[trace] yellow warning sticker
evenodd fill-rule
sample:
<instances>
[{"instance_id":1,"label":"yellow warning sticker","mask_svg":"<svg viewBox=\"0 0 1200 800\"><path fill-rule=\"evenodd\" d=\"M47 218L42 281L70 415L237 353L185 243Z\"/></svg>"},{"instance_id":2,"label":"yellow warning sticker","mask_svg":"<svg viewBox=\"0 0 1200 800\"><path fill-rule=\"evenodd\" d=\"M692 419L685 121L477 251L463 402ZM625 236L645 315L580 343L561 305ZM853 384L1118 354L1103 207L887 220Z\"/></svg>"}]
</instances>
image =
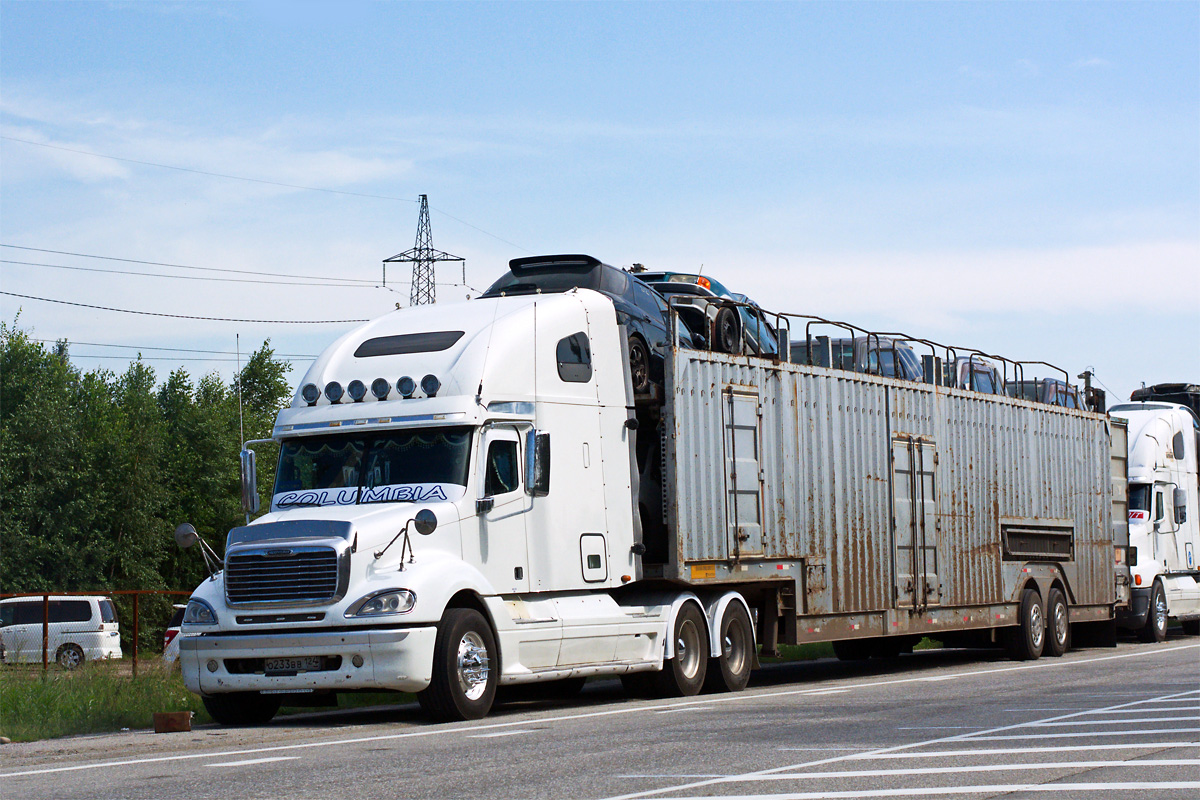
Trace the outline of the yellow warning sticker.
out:
<instances>
[{"instance_id":1,"label":"yellow warning sticker","mask_svg":"<svg viewBox=\"0 0 1200 800\"><path fill-rule=\"evenodd\" d=\"M690 567L691 580L715 579L716 575L716 564L695 564Z\"/></svg>"}]
</instances>

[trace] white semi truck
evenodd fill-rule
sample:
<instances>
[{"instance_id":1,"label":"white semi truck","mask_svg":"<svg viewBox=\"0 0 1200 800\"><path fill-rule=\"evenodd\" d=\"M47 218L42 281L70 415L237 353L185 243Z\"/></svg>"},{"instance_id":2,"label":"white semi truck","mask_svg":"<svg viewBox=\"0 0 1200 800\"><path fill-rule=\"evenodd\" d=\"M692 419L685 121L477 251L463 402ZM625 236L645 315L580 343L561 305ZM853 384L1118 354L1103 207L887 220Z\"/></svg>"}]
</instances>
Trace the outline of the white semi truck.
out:
<instances>
[{"instance_id":1,"label":"white semi truck","mask_svg":"<svg viewBox=\"0 0 1200 800\"><path fill-rule=\"evenodd\" d=\"M1120 626L1135 630L1144 642L1162 641L1166 638L1169 617L1176 617L1187 634L1200 634L1200 496L1200 476L1197 469L1197 454L1200 449L1200 420L1189 406L1155 399L1114 405L1109 413L1128 422L1128 506L1130 558L1133 581L1132 603L1118 615Z\"/></svg>"},{"instance_id":2,"label":"white semi truck","mask_svg":"<svg viewBox=\"0 0 1200 800\"><path fill-rule=\"evenodd\" d=\"M550 681L574 690L589 676L620 676L630 691L680 696L745 688L760 648L771 653L780 642L834 641L842 658L895 654L921 637L1004 644L1017 659L1062 654L1070 644L1071 623L1112 623L1115 601L1109 440L1105 415L914 381L666 345L665 397L649 410L631 392L626 337L608 295L579 288L561 293L501 297L399 310L345 334L314 362L273 429L280 460L269 512L228 533L223 563L192 594L184 620L180 656L185 681L221 723L267 722L281 705L321 705L342 691L415 691L425 709L437 719L479 718L490 710L498 686ZM252 452L243 452L244 501L257 511Z\"/></svg>"}]
</instances>

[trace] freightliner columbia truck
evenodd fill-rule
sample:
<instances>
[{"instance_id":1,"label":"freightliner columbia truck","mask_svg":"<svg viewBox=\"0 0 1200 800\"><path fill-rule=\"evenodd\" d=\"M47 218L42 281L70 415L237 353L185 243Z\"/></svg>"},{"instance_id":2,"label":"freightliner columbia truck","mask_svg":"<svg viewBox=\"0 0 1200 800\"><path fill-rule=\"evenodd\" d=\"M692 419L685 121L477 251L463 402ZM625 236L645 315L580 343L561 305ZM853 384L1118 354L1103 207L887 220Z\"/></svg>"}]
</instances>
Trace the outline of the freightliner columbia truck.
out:
<instances>
[{"instance_id":1,"label":"freightliner columbia truck","mask_svg":"<svg viewBox=\"0 0 1200 800\"><path fill-rule=\"evenodd\" d=\"M1016 659L1063 654L1075 623L1114 624L1115 589L1108 417L943 385L788 362L785 326L771 356L711 352L664 343L663 390L651 415L631 389L627 334L608 295L576 288L556 294L506 296L398 310L341 336L314 362L272 431L281 452L269 512L228 533L223 565L193 593L185 616L180 656L185 682L223 724L263 723L287 705L323 705L341 691L413 691L434 719L480 718L490 710L498 687L555 681L546 691L578 688L590 676L619 676L630 692L680 696L744 689L759 655L785 643L831 641L842 659L895 654L925 635L952 643L1003 643ZM256 511L253 469L244 469L244 502Z\"/></svg>"}]
</instances>

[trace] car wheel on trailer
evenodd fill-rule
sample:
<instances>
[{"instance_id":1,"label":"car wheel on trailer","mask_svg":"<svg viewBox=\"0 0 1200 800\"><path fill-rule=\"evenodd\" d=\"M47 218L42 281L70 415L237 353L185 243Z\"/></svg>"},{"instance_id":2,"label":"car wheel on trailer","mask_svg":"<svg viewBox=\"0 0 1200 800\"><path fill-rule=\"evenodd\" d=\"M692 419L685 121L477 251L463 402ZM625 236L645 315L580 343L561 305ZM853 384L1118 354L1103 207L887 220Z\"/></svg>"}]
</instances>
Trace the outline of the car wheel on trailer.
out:
<instances>
[{"instance_id":1,"label":"car wheel on trailer","mask_svg":"<svg viewBox=\"0 0 1200 800\"><path fill-rule=\"evenodd\" d=\"M649 392L651 387L650 368L650 360L647 348L644 342L638 336L631 336L629 340L629 363L631 375L631 381L634 394L645 394Z\"/></svg>"},{"instance_id":2,"label":"car wheel on trailer","mask_svg":"<svg viewBox=\"0 0 1200 800\"><path fill-rule=\"evenodd\" d=\"M85 659L84 653L82 649L79 645L73 643L69 643L61 646L56 653L55 660L63 669L70 670L76 669L84 663Z\"/></svg>"},{"instance_id":3,"label":"car wheel on trailer","mask_svg":"<svg viewBox=\"0 0 1200 800\"><path fill-rule=\"evenodd\" d=\"M1167 638L1168 616L1168 609L1164 590L1161 583L1156 581L1152 588L1147 618L1145 625L1137 631L1138 638L1143 642L1149 643L1162 642Z\"/></svg>"},{"instance_id":4,"label":"car wheel on trailer","mask_svg":"<svg viewBox=\"0 0 1200 800\"><path fill-rule=\"evenodd\" d=\"M281 705L281 700L278 696L263 695L257 692L236 692L232 693L202 696L202 702L212 718L220 724L228 726L255 726L265 724L274 717Z\"/></svg>"},{"instance_id":5,"label":"car wheel on trailer","mask_svg":"<svg viewBox=\"0 0 1200 800\"><path fill-rule=\"evenodd\" d=\"M418 694L419 704L430 716L439 721L478 719L485 716L493 704L497 686L497 648L493 632L483 615L474 609L452 608L446 611L439 626L435 643L432 680L430 686Z\"/></svg>"},{"instance_id":6,"label":"car wheel on trailer","mask_svg":"<svg viewBox=\"0 0 1200 800\"><path fill-rule=\"evenodd\" d=\"M681 607L674 621L672 633L674 645L674 656L664 662L663 669L655 675L656 694L666 697L680 697L693 696L699 693L704 684L707 671L709 651L706 618L696 603L688 602Z\"/></svg>"},{"instance_id":7,"label":"car wheel on trailer","mask_svg":"<svg viewBox=\"0 0 1200 800\"><path fill-rule=\"evenodd\" d=\"M870 659L875 646L873 641L867 639L832 641L833 653L839 661L860 661Z\"/></svg>"},{"instance_id":8,"label":"car wheel on trailer","mask_svg":"<svg viewBox=\"0 0 1200 800\"><path fill-rule=\"evenodd\" d=\"M1037 592L1031 588L1025 588L1018 613L1018 626L1006 630L1005 645L1009 656L1015 660L1036 660L1042 655L1046 640L1046 623L1040 598Z\"/></svg>"},{"instance_id":9,"label":"car wheel on trailer","mask_svg":"<svg viewBox=\"0 0 1200 800\"><path fill-rule=\"evenodd\" d=\"M1045 646L1045 654L1054 657L1061 657L1071 648L1071 628L1069 618L1069 609L1065 596L1062 591L1057 588L1052 588L1048 594L1047 611L1047 638Z\"/></svg>"},{"instance_id":10,"label":"car wheel on trailer","mask_svg":"<svg viewBox=\"0 0 1200 800\"><path fill-rule=\"evenodd\" d=\"M707 692L735 692L743 690L748 684L754 661L755 644L751 620L744 606L739 602L729 602L723 612L716 631L717 638L721 645L721 656L709 658L704 686Z\"/></svg>"},{"instance_id":11,"label":"car wheel on trailer","mask_svg":"<svg viewBox=\"0 0 1200 800\"><path fill-rule=\"evenodd\" d=\"M713 349L719 352L734 354L740 352L741 338L739 321L736 309L728 306L724 306L717 311L714 320Z\"/></svg>"}]
</instances>

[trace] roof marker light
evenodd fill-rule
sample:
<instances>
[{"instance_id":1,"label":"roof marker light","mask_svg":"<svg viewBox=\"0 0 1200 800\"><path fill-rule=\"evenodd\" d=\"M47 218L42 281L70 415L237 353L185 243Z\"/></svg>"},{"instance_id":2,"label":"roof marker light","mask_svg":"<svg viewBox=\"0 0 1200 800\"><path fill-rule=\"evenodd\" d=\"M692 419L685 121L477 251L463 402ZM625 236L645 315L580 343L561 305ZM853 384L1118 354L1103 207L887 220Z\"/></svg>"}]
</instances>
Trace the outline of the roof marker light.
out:
<instances>
[{"instance_id":1,"label":"roof marker light","mask_svg":"<svg viewBox=\"0 0 1200 800\"><path fill-rule=\"evenodd\" d=\"M437 377L431 374L428 374L421 379L421 388L427 397L431 398L435 397L441 385Z\"/></svg>"},{"instance_id":2,"label":"roof marker light","mask_svg":"<svg viewBox=\"0 0 1200 800\"><path fill-rule=\"evenodd\" d=\"M391 389L390 383L385 378L376 378L371 385L371 391L378 401L386 400L390 393Z\"/></svg>"},{"instance_id":3,"label":"roof marker light","mask_svg":"<svg viewBox=\"0 0 1200 800\"><path fill-rule=\"evenodd\" d=\"M409 376L403 376L397 381L396 388L403 398L410 399L413 395L416 389L416 382Z\"/></svg>"},{"instance_id":4,"label":"roof marker light","mask_svg":"<svg viewBox=\"0 0 1200 800\"><path fill-rule=\"evenodd\" d=\"M301 397L309 406L313 406L319 401L321 394L320 390L314 383L308 383L301 390Z\"/></svg>"},{"instance_id":5,"label":"roof marker light","mask_svg":"<svg viewBox=\"0 0 1200 800\"><path fill-rule=\"evenodd\" d=\"M343 395L343 389L339 382L332 381L326 384L324 392L326 396L333 405L339 403Z\"/></svg>"},{"instance_id":6,"label":"roof marker light","mask_svg":"<svg viewBox=\"0 0 1200 800\"><path fill-rule=\"evenodd\" d=\"M354 402L360 402L364 399L366 392L366 387L362 381L355 379L348 384L347 389L347 393Z\"/></svg>"}]
</instances>

